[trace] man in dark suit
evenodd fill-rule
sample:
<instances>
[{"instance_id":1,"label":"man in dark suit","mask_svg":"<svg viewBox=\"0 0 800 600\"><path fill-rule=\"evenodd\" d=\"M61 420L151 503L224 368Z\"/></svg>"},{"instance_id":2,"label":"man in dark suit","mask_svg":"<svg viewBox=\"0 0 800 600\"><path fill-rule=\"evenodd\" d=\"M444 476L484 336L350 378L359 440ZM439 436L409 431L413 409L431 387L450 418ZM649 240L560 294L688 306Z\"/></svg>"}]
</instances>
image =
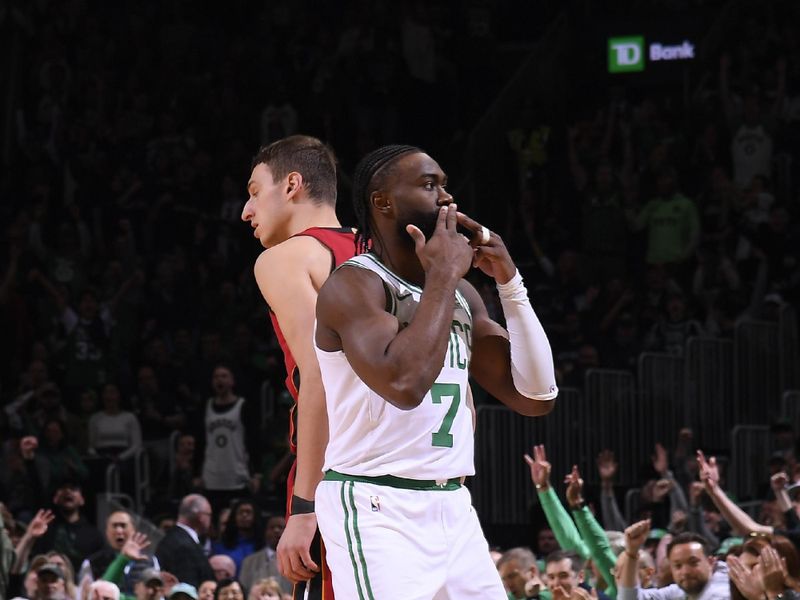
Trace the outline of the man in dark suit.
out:
<instances>
[{"instance_id":1,"label":"man in dark suit","mask_svg":"<svg viewBox=\"0 0 800 600\"><path fill-rule=\"evenodd\" d=\"M205 535L210 528L212 515L211 506L206 498L197 494L191 494L182 498L178 511L177 525L169 530L156 549L156 556L163 570L173 574L179 581L198 587L204 580L214 580L214 573L200 543L200 536Z\"/></svg>"}]
</instances>

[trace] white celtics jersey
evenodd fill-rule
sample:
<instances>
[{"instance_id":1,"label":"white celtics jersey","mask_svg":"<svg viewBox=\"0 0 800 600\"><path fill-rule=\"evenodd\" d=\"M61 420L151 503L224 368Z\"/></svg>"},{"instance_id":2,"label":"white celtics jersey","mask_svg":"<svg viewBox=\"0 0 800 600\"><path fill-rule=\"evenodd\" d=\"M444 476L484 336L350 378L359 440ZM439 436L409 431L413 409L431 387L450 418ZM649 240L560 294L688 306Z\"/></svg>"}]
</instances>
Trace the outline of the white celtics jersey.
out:
<instances>
[{"instance_id":1,"label":"white celtics jersey","mask_svg":"<svg viewBox=\"0 0 800 600\"><path fill-rule=\"evenodd\" d=\"M453 313L448 347L440 373L420 405L411 410L398 409L369 388L354 372L342 351L325 352L315 346L325 390L330 434L324 469L351 475L376 476L389 475L413 479L438 480L474 474L473 456L474 452L472 417L470 409L466 404L472 336L472 318L467 302L457 290L453 299ZM387 294L387 310L396 316L403 328L414 316L422 292L421 288L403 280L383 266L373 254L363 254L346 261L342 266L362 268L374 272L384 281Z\"/></svg>"},{"instance_id":2,"label":"white celtics jersey","mask_svg":"<svg viewBox=\"0 0 800 600\"><path fill-rule=\"evenodd\" d=\"M202 478L206 488L210 490L232 490L239 489L247 485L249 481L248 456L245 444L245 435L241 415L245 399L240 397L225 411L219 412L214 410L212 397L207 402L205 417L206 445L202 473Z\"/></svg>"}]
</instances>

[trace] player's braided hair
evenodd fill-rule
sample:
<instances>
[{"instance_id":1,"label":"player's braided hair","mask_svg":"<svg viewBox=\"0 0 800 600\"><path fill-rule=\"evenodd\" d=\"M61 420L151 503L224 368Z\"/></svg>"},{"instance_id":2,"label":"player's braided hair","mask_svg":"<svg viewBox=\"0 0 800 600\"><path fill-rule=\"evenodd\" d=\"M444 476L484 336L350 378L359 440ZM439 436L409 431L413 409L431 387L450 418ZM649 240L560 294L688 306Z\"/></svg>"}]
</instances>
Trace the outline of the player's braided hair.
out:
<instances>
[{"instance_id":1,"label":"player's braided hair","mask_svg":"<svg viewBox=\"0 0 800 600\"><path fill-rule=\"evenodd\" d=\"M385 177L390 171L388 167L397 159L402 156L411 153L424 152L416 146L394 144L381 147L371 152L362 158L355 169L353 181L353 205L357 223L356 242L357 250L361 252L367 251L373 234L372 230L370 212L370 197L373 192L380 187Z\"/></svg>"}]
</instances>

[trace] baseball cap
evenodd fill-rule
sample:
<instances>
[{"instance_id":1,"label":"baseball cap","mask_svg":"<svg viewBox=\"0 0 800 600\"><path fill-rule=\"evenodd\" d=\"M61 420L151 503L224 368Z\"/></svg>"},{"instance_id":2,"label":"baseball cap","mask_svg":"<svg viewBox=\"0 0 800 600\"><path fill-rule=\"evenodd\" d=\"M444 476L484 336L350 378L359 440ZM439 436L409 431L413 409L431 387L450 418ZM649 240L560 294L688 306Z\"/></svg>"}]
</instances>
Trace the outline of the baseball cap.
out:
<instances>
[{"instance_id":1,"label":"baseball cap","mask_svg":"<svg viewBox=\"0 0 800 600\"><path fill-rule=\"evenodd\" d=\"M164 581L159 570L152 567L141 570L137 581L146 583L152 581L159 581L163 586Z\"/></svg>"},{"instance_id":2,"label":"baseball cap","mask_svg":"<svg viewBox=\"0 0 800 600\"><path fill-rule=\"evenodd\" d=\"M61 579L65 579L64 573L59 565L54 563L45 563L36 570L37 574L50 573L54 574Z\"/></svg>"},{"instance_id":3,"label":"baseball cap","mask_svg":"<svg viewBox=\"0 0 800 600\"><path fill-rule=\"evenodd\" d=\"M725 539L716 551L714 555L721 556L725 556L729 551L733 547L742 544L744 540L740 537L730 537Z\"/></svg>"},{"instance_id":4,"label":"baseball cap","mask_svg":"<svg viewBox=\"0 0 800 600\"><path fill-rule=\"evenodd\" d=\"M168 598L171 599L178 597L179 594L184 594L193 600L198 600L198 595L195 587L187 583L181 582L173 586Z\"/></svg>"}]
</instances>

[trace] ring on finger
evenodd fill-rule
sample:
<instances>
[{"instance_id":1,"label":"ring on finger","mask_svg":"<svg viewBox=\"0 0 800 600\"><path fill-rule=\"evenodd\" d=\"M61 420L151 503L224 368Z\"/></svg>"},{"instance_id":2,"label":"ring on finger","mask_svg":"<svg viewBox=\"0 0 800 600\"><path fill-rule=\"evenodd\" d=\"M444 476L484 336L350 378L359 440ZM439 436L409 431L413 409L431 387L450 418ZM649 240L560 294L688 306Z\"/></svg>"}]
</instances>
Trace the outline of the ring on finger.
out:
<instances>
[{"instance_id":1,"label":"ring on finger","mask_svg":"<svg viewBox=\"0 0 800 600\"><path fill-rule=\"evenodd\" d=\"M486 226L481 226L480 236L480 245L485 245L489 243L490 239L490 231Z\"/></svg>"}]
</instances>

